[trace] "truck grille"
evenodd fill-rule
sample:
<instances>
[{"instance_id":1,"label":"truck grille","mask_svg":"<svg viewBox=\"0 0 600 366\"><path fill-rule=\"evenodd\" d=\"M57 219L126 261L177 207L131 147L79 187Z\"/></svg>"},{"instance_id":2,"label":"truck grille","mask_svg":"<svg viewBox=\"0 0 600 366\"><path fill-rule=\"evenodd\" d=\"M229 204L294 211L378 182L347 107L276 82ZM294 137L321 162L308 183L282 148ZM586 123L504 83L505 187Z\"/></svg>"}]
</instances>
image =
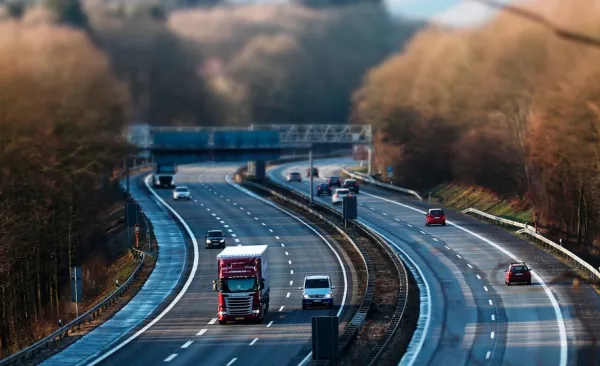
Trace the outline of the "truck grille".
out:
<instances>
[{"instance_id":1,"label":"truck grille","mask_svg":"<svg viewBox=\"0 0 600 366\"><path fill-rule=\"evenodd\" d=\"M225 297L226 308L228 313L232 315L247 315L251 313L252 307L252 297Z\"/></svg>"}]
</instances>

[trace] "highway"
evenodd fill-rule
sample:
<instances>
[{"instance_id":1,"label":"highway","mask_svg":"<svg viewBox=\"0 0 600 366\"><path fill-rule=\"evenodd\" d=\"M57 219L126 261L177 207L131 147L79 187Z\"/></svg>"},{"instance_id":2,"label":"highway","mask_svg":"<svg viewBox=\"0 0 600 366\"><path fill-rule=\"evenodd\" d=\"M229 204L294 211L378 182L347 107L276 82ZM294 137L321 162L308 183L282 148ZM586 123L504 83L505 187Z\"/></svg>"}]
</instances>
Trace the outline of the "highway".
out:
<instances>
[{"instance_id":1,"label":"highway","mask_svg":"<svg viewBox=\"0 0 600 366\"><path fill-rule=\"evenodd\" d=\"M228 183L226 178L241 164L213 166L207 165L180 166L176 183L189 187L193 197L191 201L172 201L171 190L153 190L163 201L174 209L192 232L195 240L190 240L187 271L183 294L167 313L142 333L123 341L108 352L97 363L105 365L156 365L160 364L187 365L296 365L310 352L311 316L340 314L340 321L348 320L354 299L354 269L348 265L345 255L323 237L319 229L302 223L295 218ZM217 321L217 295L212 289L212 280L217 278L216 256L220 249L205 249L203 240L206 230L221 229L227 233L228 245L247 245L268 244L271 282L271 296L269 313L262 324L235 324L219 325ZM334 294L334 309L301 310L301 293L298 288L306 274L328 274L336 287ZM194 245L198 254L194 256ZM140 181L133 184L144 184Z\"/></svg>"},{"instance_id":2,"label":"highway","mask_svg":"<svg viewBox=\"0 0 600 366\"><path fill-rule=\"evenodd\" d=\"M429 205L395 193L362 185L359 197L359 220L378 232L405 257L409 256L423 277L422 296L425 289L430 295L409 351L402 361L403 365L552 365L596 365L600 357L592 342L600 335L600 298L590 286L584 284L576 291L569 280L554 280L571 269L549 254L499 228L483 223L447 208L448 225L444 227L424 227L424 211ZM504 286L504 269L515 259L525 260L534 271L533 284L529 286ZM288 183L285 178L288 172L299 171L305 178L308 162L286 164L270 169L268 173L270 178L306 194L309 192L308 177L301 183ZM338 176L343 165L355 165L350 159L315 160L321 177ZM331 196L314 197L318 200L331 205ZM322 179L315 179L315 184L326 181Z\"/></svg>"}]
</instances>

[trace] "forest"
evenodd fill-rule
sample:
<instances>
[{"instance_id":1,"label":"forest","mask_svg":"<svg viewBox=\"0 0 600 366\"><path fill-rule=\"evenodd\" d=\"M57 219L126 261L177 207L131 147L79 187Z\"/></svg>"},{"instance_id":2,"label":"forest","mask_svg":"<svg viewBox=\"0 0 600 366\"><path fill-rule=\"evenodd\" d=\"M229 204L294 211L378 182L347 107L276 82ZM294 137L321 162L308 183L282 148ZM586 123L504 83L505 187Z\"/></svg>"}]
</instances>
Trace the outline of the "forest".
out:
<instances>
[{"instance_id":1,"label":"forest","mask_svg":"<svg viewBox=\"0 0 600 366\"><path fill-rule=\"evenodd\" d=\"M394 178L402 186L425 190L445 182L457 182L489 188L507 198L519 198L539 212L543 224L583 245L592 245L600 249L600 87L600 48L557 37L550 29L512 14L501 12L482 27L455 31L432 25L420 31L403 50L368 72L361 87L354 95L352 120L375 125L378 132L376 150L379 165L393 165L399 176ZM545 0L522 4L524 8L545 16L560 27L592 37L600 37L600 12L589 10L599 8L600 2L595 0L561 1Z\"/></svg>"}]
</instances>

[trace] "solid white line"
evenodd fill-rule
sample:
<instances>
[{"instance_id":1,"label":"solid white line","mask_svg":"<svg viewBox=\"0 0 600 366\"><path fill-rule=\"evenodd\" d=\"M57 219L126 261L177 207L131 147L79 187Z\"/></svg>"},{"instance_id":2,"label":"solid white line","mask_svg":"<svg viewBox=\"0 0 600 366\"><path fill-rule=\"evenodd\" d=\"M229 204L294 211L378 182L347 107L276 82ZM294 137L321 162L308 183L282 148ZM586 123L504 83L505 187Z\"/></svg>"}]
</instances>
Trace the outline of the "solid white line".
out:
<instances>
[{"instance_id":1,"label":"solid white line","mask_svg":"<svg viewBox=\"0 0 600 366\"><path fill-rule=\"evenodd\" d=\"M559 366L567 366L568 350L568 344L565 324L563 315L559 304L551 289L548 286L541 276L537 274L537 272L532 271L533 276L537 282L541 285L550 301L554 311L557 322L559 333L561 351L560 352ZM487 243L515 261L516 262L524 262L511 252L494 242L482 236L451 221L447 221L447 223ZM390 203L404 207L423 214L427 212L408 205L404 204L379 196L364 192L365 195L377 198Z\"/></svg>"},{"instance_id":2,"label":"solid white line","mask_svg":"<svg viewBox=\"0 0 600 366\"><path fill-rule=\"evenodd\" d=\"M170 356L165 359L164 358L164 362L169 362L174 359L174 358L178 356L178 354L171 354Z\"/></svg>"},{"instance_id":3,"label":"solid white line","mask_svg":"<svg viewBox=\"0 0 600 366\"><path fill-rule=\"evenodd\" d=\"M231 366L237 359L238 358L234 358L225 365L227 366Z\"/></svg>"},{"instance_id":4,"label":"solid white line","mask_svg":"<svg viewBox=\"0 0 600 366\"><path fill-rule=\"evenodd\" d=\"M91 366L98 364L119 350L149 329L167 314L177 304L187 291L195 277L199 262L199 252L198 243L191 229L179 214L159 196L149 183L151 175L148 175L145 179L145 184L149 190L161 204L174 214L184 227L192 242L193 248L193 259L191 271L186 281L181 290L171 303L157 316L149 323L138 331L122 342L117 345L89 364Z\"/></svg>"},{"instance_id":5,"label":"solid white line","mask_svg":"<svg viewBox=\"0 0 600 366\"><path fill-rule=\"evenodd\" d=\"M290 296L290 292L288 292L286 296L286 298L289 298Z\"/></svg>"},{"instance_id":6,"label":"solid white line","mask_svg":"<svg viewBox=\"0 0 600 366\"><path fill-rule=\"evenodd\" d=\"M278 236L275 237L277 238L275 239L280 240L280 237Z\"/></svg>"},{"instance_id":7,"label":"solid white line","mask_svg":"<svg viewBox=\"0 0 600 366\"><path fill-rule=\"evenodd\" d=\"M496 320L494 319L496 319L494 314L491 315L491 320L494 321Z\"/></svg>"},{"instance_id":8,"label":"solid white line","mask_svg":"<svg viewBox=\"0 0 600 366\"><path fill-rule=\"evenodd\" d=\"M284 306L281 306L279 310L279 312L283 312L282 311L284 308Z\"/></svg>"},{"instance_id":9,"label":"solid white line","mask_svg":"<svg viewBox=\"0 0 600 366\"><path fill-rule=\"evenodd\" d=\"M210 325L215 324L217 322L218 318L213 318L207 323Z\"/></svg>"},{"instance_id":10,"label":"solid white line","mask_svg":"<svg viewBox=\"0 0 600 366\"><path fill-rule=\"evenodd\" d=\"M266 327L268 328L269 326L270 328L273 323L273 321L270 321Z\"/></svg>"},{"instance_id":11,"label":"solid white line","mask_svg":"<svg viewBox=\"0 0 600 366\"><path fill-rule=\"evenodd\" d=\"M490 338L493 339L495 338L495 333L493 330L490 334Z\"/></svg>"},{"instance_id":12,"label":"solid white line","mask_svg":"<svg viewBox=\"0 0 600 366\"><path fill-rule=\"evenodd\" d=\"M180 347L184 349L189 347L193 342L194 341L188 341L182 345L182 346Z\"/></svg>"},{"instance_id":13,"label":"solid white line","mask_svg":"<svg viewBox=\"0 0 600 366\"><path fill-rule=\"evenodd\" d=\"M484 289L487 293L489 291L487 287L488 286L484 286Z\"/></svg>"},{"instance_id":14,"label":"solid white line","mask_svg":"<svg viewBox=\"0 0 600 366\"><path fill-rule=\"evenodd\" d=\"M467 264L468 267L472 269L474 267L470 264Z\"/></svg>"},{"instance_id":15,"label":"solid white line","mask_svg":"<svg viewBox=\"0 0 600 366\"><path fill-rule=\"evenodd\" d=\"M256 338L251 342L249 344L250 346L254 345L258 340L260 338Z\"/></svg>"},{"instance_id":16,"label":"solid white line","mask_svg":"<svg viewBox=\"0 0 600 366\"><path fill-rule=\"evenodd\" d=\"M477 278L481 280L481 279L480 275L476 275Z\"/></svg>"},{"instance_id":17,"label":"solid white line","mask_svg":"<svg viewBox=\"0 0 600 366\"><path fill-rule=\"evenodd\" d=\"M491 351L487 351L486 356L486 360L490 358L491 356Z\"/></svg>"},{"instance_id":18,"label":"solid white line","mask_svg":"<svg viewBox=\"0 0 600 366\"><path fill-rule=\"evenodd\" d=\"M489 305L493 305L493 301L490 299L488 300L489 304Z\"/></svg>"},{"instance_id":19,"label":"solid white line","mask_svg":"<svg viewBox=\"0 0 600 366\"><path fill-rule=\"evenodd\" d=\"M207 329L202 329L195 335L200 336L207 332Z\"/></svg>"},{"instance_id":20,"label":"solid white line","mask_svg":"<svg viewBox=\"0 0 600 366\"><path fill-rule=\"evenodd\" d=\"M253 197L281 211L286 213L304 225L324 241L335 255L342 271L342 275L344 282L344 291L342 297L341 304L336 315L339 317L344 309L348 293L348 280L346 270L343 262L339 254L324 236L320 234L317 230L301 219L288 211L265 199L242 187L235 183L231 179L231 174L226 177L226 180L229 184ZM301 363L302 363L311 358L313 352L310 352ZM427 289L428 297L430 298L429 289ZM290 281L290 286L293 285L293 281Z\"/></svg>"}]
</instances>

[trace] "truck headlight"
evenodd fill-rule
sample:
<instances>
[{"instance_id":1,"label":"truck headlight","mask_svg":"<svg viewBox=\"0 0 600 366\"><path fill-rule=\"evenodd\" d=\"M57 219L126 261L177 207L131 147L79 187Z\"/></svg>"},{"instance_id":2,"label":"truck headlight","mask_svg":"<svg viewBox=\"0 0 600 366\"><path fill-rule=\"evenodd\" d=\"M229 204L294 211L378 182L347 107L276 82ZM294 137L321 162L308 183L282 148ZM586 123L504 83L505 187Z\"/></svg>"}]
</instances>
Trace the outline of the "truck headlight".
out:
<instances>
[{"instance_id":1,"label":"truck headlight","mask_svg":"<svg viewBox=\"0 0 600 366\"><path fill-rule=\"evenodd\" d=\"M252 310L252 313L255 314L259 314L260 312L260 310L259 309L256 309Z\"/></svg>"}]
</instances>

